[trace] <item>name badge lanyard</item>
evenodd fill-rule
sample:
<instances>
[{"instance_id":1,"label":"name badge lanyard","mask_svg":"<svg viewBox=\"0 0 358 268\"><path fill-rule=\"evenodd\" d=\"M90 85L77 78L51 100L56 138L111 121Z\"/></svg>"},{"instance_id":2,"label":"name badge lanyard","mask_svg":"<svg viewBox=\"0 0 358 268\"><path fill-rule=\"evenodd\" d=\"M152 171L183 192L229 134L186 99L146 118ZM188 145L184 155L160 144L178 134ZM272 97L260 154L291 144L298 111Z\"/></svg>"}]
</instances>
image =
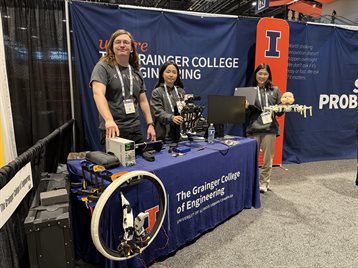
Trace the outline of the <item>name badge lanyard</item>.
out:
<instances>
[{"instance_id":1,"label":"name badge lanyard","mask_svg":"<svg viewBox=\"0 0 358 268\"><path fill-rule=\"evenodd\" d=\"M262 111L264 107L268 107L269 106L268 103L268 99L266 91L266 89L264 89L265 102L266 106L263 107L262 104L261 95L259 87L257 87L258 97L258 98L261 108Z\"/></svg>"},{"instance_id":2,"label":"name badge lanyard","mask_svg":"<svg viewBox=\"0 0 358 268\"><path fill-rule=\"evenodd\" d=\"M116 69L116 70L119 77L122 89L122 94L124 101L125 99L125 89L124 85L123 78L119 69L117 65L116 66L115 65ZM131 67L129 64L128 69L129 67L130 84L130 97L134 96L133 95L133 79Z\"/></svg>"},{"instance_id":3,"label":"name badge lanyard","mask_svg":"<svg viewBox=\"0 0 358 268\"><path fill-rule=\"evenodd\" d=\"M170 98L166 84L164 84L164 86L167 98L171 109L173 114L174 114L174 108ZM179 100L180 98L180 97L176 86L174 86L175 91L178 98Z\"/></svg>"}]
</instances>

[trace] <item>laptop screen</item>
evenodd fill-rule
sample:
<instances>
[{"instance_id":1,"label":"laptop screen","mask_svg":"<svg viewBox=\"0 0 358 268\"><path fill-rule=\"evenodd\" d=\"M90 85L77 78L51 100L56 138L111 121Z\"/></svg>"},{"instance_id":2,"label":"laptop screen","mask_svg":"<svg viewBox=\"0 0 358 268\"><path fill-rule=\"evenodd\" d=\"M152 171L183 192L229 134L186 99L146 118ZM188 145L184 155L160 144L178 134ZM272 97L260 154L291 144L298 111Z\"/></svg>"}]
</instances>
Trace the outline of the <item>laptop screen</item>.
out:
<instances>
[{"instance_id":1,"label":"laptop screen","mask_svg":"<svg viewBox=\"0 0 358 268\"><path fill-rule=\"evenodd\" d=\"M235 88L234 95L235 96L245 96L248 101L250 105L254 105L255 103L257 91L257 87L238 87L240 88Z\"/></svg>"}]
</instances>

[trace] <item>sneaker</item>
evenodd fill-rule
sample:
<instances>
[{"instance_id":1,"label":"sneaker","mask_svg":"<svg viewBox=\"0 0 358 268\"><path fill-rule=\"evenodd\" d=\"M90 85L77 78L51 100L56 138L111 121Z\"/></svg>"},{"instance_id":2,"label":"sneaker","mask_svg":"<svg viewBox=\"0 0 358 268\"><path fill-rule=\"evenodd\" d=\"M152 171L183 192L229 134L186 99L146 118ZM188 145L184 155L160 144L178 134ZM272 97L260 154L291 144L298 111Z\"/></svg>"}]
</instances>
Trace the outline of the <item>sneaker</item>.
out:
<instances>
[{"instance_id":1,"label":"sneaker","mask_svg":"<svg viewBox=\"0 0 358 268\"><path fill-rule=\"evenodd\" d=\"M181 138L184 139L188 139L188 135L184 134L185 133L180 133Z\"/></svg>"},{"instance_id":2,"label":"sneaker","mask_svg":"<svg viewBox=\"0 0 358 268\"><path fill-rule=\"evenodd\" d=\"M263 186L260 186L260 193L266 193L267 192L267 188Z\"/></svg>"}]
</instances>

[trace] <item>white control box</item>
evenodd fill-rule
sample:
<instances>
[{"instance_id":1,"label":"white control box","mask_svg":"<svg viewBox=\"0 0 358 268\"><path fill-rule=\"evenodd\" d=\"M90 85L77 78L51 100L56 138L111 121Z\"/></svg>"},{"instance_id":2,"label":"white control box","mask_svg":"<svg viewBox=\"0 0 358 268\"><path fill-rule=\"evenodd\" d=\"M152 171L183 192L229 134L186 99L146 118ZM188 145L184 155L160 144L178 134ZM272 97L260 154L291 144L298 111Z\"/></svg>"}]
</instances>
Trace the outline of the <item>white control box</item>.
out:
<instances>
[{"instance_id":1,"label":"white control box","mask_svg":"<svg viewBox=\"0 0 358 268\"><path fill-rule=\"evenodd\" d=\"M109 153L113 153L119 160L122 166L132 166L136 164L135 157L135 145L134 141L118 137L114 137L116 138L107 138L106 141L106 152Z\"/></svg>"}]
</instances>

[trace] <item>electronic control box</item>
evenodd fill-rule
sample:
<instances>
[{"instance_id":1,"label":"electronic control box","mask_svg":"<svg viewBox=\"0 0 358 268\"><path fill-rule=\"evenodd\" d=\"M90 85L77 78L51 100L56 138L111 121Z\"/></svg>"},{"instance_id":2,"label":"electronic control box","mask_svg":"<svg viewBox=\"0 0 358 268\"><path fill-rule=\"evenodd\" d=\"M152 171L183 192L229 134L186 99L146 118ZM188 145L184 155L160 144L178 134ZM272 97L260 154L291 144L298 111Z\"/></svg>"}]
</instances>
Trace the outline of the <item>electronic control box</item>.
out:
<instances>
[{"instance_id":1,"label":"electronic control box","mask_svg":"<svg viewBox=\"0 0 358 268\"><path fill-rule=\"evenodd\" d=\"M136 164L135 157L135 145L134 141L118 137L114 137L116 138L107 138L106 141L106 152L109 153L113 153L119 160L122 166L132 166Z\"/></svg>"}]
</instances>

